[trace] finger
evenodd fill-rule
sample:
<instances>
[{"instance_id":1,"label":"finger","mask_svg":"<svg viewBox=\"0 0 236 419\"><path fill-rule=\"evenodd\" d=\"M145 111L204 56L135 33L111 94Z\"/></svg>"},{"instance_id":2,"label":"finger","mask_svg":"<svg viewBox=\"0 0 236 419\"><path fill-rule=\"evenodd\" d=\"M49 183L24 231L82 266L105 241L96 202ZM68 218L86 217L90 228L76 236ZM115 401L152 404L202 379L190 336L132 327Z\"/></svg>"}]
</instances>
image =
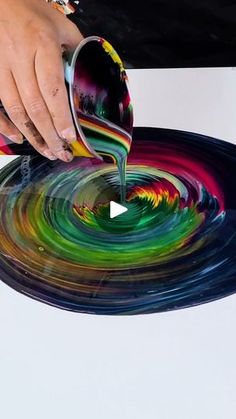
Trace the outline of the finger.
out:
<instances>
[{"instance_id":1,"label":"finger","mask_svg":"<svg viewBox=\"0 0 236 419\"><path fill-rule=\"evenodd\" d=\"M61 49L57 44L52 44L46 48L38 50L35 59L35 69L39 87L42 95L49 111L55 127L59 136L65 139L69 144L75 141L77 137L73 122L73 121L69 104L68 95L65 84L63 63L61 53Z\"/></svg>"},{"instance_id":2,"label":"finger","mask_svg":"<svg viewBox=\"0 0 236 419\"><path fill-rule=\"evenodd\" d=\"M16 143L21 144L23 141L23 136L20 132L14 125L7 117L3 112L0 112L0 133L7 137L12 141Z\"/></svg>"},{"instance_id":3,"label":"finger","mask_svg":"<svg viewBox=\"0 0 236 419\"><path fill-rule=\"evenodd\" d=\"M44 156L52 160L55 160L55 157L48 147L35 127L27 114L20 97L14 80L12 75L10 71L4 71L1 68L0 77L0 82L1 100L5 110L7 114L13 123L18 129L38 152Z\"/></svg>"},{"instance_id":4,"label":"finger","mask_svg":"<svg viewBox=\"0 0 236 419\"><path fill-rule=\"evenodd\" d=\"M43 139L44 139L52 153L60 159L66 162L72 161L73 157L71 152L65 149L65 144L59 136L53 124L49 111L41 94L37 81L34 67L33 67L32 57L26 60L23 60L14 68L13 73L20 96L23 104L30 119Z\"/></svg>"}]
</instances>

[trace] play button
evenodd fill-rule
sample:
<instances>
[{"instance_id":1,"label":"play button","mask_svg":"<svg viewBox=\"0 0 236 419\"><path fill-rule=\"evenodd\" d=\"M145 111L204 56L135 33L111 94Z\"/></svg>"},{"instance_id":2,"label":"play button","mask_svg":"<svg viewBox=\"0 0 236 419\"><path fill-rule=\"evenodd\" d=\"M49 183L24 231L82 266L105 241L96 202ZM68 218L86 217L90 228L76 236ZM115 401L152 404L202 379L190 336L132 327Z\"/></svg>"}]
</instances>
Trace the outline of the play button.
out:
<instances>
[{"instance_id":1,"label":"play button","mask_svg":"<svg viewBox=\"0 0 236 419\"><path fill-rule=\"evenodd\" d=\"M142 217L144 205L142 201L136 198L129 200L127 192L125 202L120 200L120 185L117 179L117 170L114 168L114 176L109 175L97 176L92 181L89 188L85 184L84 189L80 191L77 204L79 204L80 212L85 211L82 220L85 225L92 229L92 234L95 234L93 224L95 221L102 236L102 232L120 236L128 234L136 228ZM88 218L88 213L87 208L90 208L90 218ZM83 201L79 201L79 197L83 197ZM129 185L127 182L127 191L129 190ZM95 219L93 222L93 215Z\"/></svg>"},{"instance_id":2,"label":"play button","mask_svg":"<svg viewBox=\"0 0 236 419\"><path fill-rule=\"evenodd\" d=\"M110 218L112 219L126 212L128 209L124 206L115 202L116 201L110 201Z\"/></svg>"}]
</instances>

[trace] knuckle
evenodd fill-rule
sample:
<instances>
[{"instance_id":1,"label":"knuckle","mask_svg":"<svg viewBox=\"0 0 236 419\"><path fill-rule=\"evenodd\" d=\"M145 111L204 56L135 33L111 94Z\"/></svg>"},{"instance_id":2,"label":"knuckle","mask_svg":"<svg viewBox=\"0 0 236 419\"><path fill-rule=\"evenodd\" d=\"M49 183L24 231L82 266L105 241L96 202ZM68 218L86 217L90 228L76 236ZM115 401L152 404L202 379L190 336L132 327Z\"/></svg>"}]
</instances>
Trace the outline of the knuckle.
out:
<instances>
[{"instance_id":1,"label":"knuckle","mask_svg":"<svg viewBox=\"0 0 236 419\"><path fill-rule=\"evenodd\" d=\"M26 118L26 114L24 109L22 105L18 104L10 104L7 109L7 112L9 116L11 119L16 120L24 119Z\"/></svg>"},{"instance_id":2,"label":"knuckle","mask_svg":"<svg viewBox=\"0 0 236 419\"><path fill-rule=\"evenodd\" d=\"M37 32L37 36L38 42L44 46L45 47L46 45L54 43L55 35L53 30L48 27L41 27Z\"/></svg>"},{"instance_id":3,"label":"knuckle","mask_svg":"<svg viewBox=\"0 0 236 419\"><path fill-rule=\"evenodd\" d=\"M16 43L13 39L9 38L8 37L5 43L4 48L7 50L5 51L11 52L11 51L15 52L16 48Z\"/></svg>"},{"instance_id":4,"label":"knuckle","mask_svg":"<svg viewBox=\"0 0 236 419\"><path fill-rule=\"evenodd\" d=\"M4 51L8 52L7 51L15 50L16 46L16 43L12 34L8 29L6 26L4 29L4 31L1 31L0 43L1 49L2 47L2 52Z\"/></svg>"},{"instance_id":5,"label":"knuckle","mask_svg":"<svg viewBox=\"0 0 236 419\"><path fill-rule=\"evenodd\" d=\"M29 115L33 117L37 117L37 119L40 119L42 112L43 114L45 110L45 106L41 100L34 100L36 99L29 101L29 103L27 107Z\"/></svg>"}]
</instances>

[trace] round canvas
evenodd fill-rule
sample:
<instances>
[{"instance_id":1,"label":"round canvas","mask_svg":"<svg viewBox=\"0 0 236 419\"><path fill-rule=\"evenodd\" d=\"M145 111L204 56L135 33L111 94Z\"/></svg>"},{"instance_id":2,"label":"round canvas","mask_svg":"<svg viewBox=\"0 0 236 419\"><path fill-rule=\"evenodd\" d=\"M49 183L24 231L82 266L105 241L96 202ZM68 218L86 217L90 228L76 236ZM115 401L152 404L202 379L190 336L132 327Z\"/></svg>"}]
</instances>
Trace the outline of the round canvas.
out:
<instances>
[{"instance_id":1,"label":"round canvas","mask_svg":"<svg viewBox=\"0 0 236 419\"><path fill-rule=\"evenodd\" d=\"M56 307L77 312L114 315L142 314L183 308L211 301L234 293L236 288L236 189L234 180L236 175L236 146L227 142L188 132L154 128L135 128L131 150L128 160L126 205L129 210L112 220L109 215L110 200L119 201L119 178L116 165L98 159L76 158L70 163L52 162L39 156L19 157L1 170L0 177L0 279L23 294Z\"/></svg>"}]
</instances>

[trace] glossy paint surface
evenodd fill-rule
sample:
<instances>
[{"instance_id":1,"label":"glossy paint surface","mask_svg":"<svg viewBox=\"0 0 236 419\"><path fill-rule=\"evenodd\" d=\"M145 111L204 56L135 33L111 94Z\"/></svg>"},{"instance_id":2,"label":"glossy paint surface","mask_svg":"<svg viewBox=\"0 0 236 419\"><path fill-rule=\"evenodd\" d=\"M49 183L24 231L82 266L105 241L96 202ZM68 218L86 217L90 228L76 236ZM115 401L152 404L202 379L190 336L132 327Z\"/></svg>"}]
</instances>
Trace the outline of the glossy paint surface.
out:
<instances>
[{"instance_id":1,"label":"glossy paint surface","mask_svg":"<svg viewBox=\"0 0 236 419\"><path fill-rule=\"evenodd\" d=\"M0 181L0 232L1 236L0 251L0 271L1 279L16 290L41 301L63 309L94 314L135 314L171 310L191 306L220 298L235 292L236 280L235 248L236 244L236 205L234 180L236 169L236 147L226 142L195 134L171 130L144 128L135 128L132 148L128 158L126 203L128 211L115 219L109 219L109 201L119 197L120 182L116 165L93 159L76 159L70 164L48 161L40 157L21 157L2 170Z\"/></svg>"}]
</instances>

